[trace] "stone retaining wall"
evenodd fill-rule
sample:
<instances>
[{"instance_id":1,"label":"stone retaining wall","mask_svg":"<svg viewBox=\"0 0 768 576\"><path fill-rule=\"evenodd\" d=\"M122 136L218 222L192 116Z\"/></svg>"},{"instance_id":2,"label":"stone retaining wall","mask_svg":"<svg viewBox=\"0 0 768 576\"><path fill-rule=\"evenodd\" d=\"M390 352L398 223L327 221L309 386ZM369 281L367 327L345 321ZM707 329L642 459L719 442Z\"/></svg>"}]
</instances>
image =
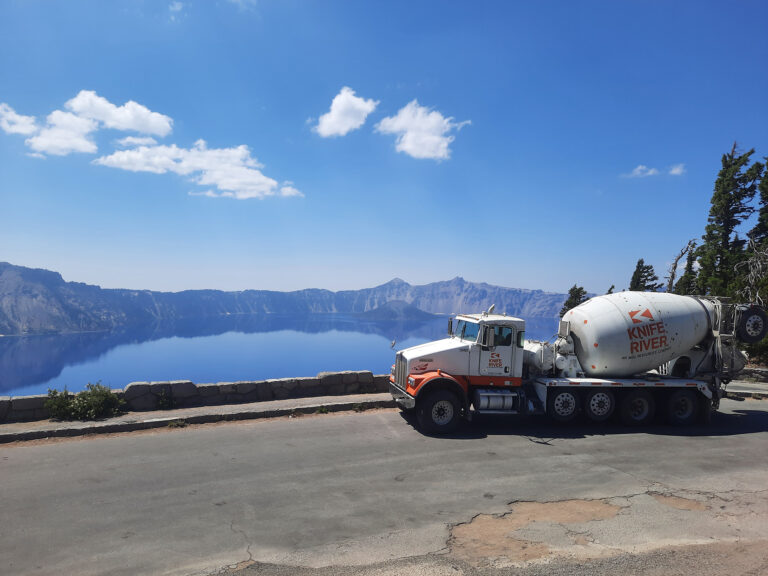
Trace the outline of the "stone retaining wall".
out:
<instances>
[{"instance_id":1,"label":"stone retaining wall","mask_svg":"<svg viewBox=\"0 0 768 576\"><path fill-rule=\"evenodd\" d=\"M129 411L145 411L213 405L233 404L306 397L385 392L388 390L389 377L385 375L374 375L368 371L352 371L348 372L323 372L314 377L198 384L189 381L135 382L128 384L124 390L112 390L125 401L125 409ZM14 397L0 396L0 423L42 420L49 418L44 405L47 395Z\"/></svg>"}]
</instances>

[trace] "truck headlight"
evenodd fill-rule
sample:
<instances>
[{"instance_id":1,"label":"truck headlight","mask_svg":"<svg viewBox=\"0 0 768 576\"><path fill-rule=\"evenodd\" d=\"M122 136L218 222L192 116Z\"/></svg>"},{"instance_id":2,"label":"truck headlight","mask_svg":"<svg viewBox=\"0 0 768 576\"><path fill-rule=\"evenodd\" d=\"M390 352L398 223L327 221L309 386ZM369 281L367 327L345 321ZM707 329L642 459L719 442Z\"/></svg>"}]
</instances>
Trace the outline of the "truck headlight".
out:
<instances>
[{"instance_id":1,"label":"truck headlight","mask_svg":"<svg viewBox=\"0 0 768 576\"><path fill-rule=\"evenodd\" d=\"M415 380L413 377L409 377L407 380L409 386L414 387L415 385Z\"/></svg>"}]
</instances>

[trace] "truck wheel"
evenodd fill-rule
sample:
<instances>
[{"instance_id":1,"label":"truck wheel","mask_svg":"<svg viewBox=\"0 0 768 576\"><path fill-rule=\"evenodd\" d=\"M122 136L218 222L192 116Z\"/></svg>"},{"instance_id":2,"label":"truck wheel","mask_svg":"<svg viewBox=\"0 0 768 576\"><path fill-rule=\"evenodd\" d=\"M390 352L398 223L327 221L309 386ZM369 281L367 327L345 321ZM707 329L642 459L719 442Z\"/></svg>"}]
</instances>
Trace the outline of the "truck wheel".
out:
<instances>
[{"instance_id":1,"label":"truck wheel","mask_svg":"<svg viewBox=\"0 0 768 576\"><path fill-rule=\"evenodd\" d=\"M750 344L758 342L763 339L768 331L768 317L763 309L757 306L753 306L742 312L736 331L737 336L742 342Z\"/></svg>"},{"instance_id":2,"label":"truck wheel","mask_svg":"<svg viewBox=\"0 0 768 576\"><path fill-rule=\"evenodd\" d=\"M548 398L547 413L550 418L559 422L567 422L573 420L577 414L579 403L577 392L570 389L555 389L554 393Z\"/></svg>"},{"instance_id":3,"label":"truck wheel","mask_svg":"<svg viewBox=\"0 0 768 576\"><path fill-rule=\"evenodd\" d=\"M645 425L652 421L655 414L655 402L653 397L647 390L633 390L624 396L621 403L621 419L624 424L634 426Z\"/></svg>"},{"instance_id":4,"label":"truck wheel","mask_svg":"<svg viewBox=\"0 0 768 576\"><path fill-rule=\"evenodd\" d=\"M715 411L713 407L712 401L708 399L700 397L699 400L699 410L698 419L701 424L708 425L711 423L713 415Z\"/></svg>"},{"instance_id":5,"label":"truck wheel","mask_svg":"<svg viewBox=\"0 0 768 576\"><path fill-rule=\"evenodd\" d=\"M688 425L694 422L697 417L699 408L697 394L689 390L676 390L667 398L667 419L670 424L677 425Z\"/></svg>"},{"instance_id":6,"label":"truck wheel","mask_svg":"<svg viewBox=\"0 0 768 576\"><path fill-rule=\"evenodd\" d=\"M615 401L613 393L609 390L597 389L589 392L585 398L584 409L589 419L596 422L606 421L612 414L615 407Z\"/></svg>"},{"instance_id":7,"label":"truck wheel","mask_svg":"<svg viewBox=\"0 0 768 576\"><path fill-rule=\"evenodd\" d=\"M458 426L460 419L461 405L455 394L446 390L439 390L432 393L423 400L417 410L418 420L420 427L426 431L443 434L454 431Z\"/></svg>"}]
</instances>

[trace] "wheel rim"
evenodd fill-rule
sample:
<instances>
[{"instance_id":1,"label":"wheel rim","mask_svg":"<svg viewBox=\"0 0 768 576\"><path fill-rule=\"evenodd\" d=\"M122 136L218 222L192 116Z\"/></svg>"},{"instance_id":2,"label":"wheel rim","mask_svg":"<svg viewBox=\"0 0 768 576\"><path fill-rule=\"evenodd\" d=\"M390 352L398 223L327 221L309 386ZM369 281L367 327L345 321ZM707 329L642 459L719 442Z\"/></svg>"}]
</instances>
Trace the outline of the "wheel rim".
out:
<instances>
[{"instance_id":1,"label":"wheel rim","mask_svg":"<svg viewBox=\"0 0 768 576\"><path fill-rule=\"evenodd\" d=\"M685 396L681 396L674 401L672 408L672 412L675 418L682 420L686 420L692 416L694 411L694 405L690 398Z\"/></svg>"},{"instance_id":2,"label":"wheel rim","mask_svg":"<svg viewBox=\"0 0 768 576\"><path fill-rule=\"evenodd\" d=\"M561 417L568 417L574 413L576 405L576 400L574 395L568 391L557 395L553 402L553 407L555 414Z\"/></svg>"},{"instance_id":3,"label":"wheel rim","mask_svg":"<svg viewBox=\"0 0 768 576\"><path fill-rule=\"evenodd\" d=\"M748 318L744 326L746 332L749 336L753 337L757 337L763 332L764 326L762 318L759 315L755 314Z\"/></svg>"},{"instance_id":4,"label":"wheel rim","mask_svg":"<svg viewBox=\"0 0 768 576\"><path fill-rule=\"evenodd\" d=\"M612 399L606 392L599 392L594 394L593 394L589 400L589 409L592 414L598 417L604 417L610 413L612 406Z\"/></svg>"},{"instance_id":5,"label":"wheel rim","mask_svg":"<svg viewBox=\"0 0 768 576\"><path fill-rule=\"evenodd\" d=\"M649 410L649 404L647 400L643 398L636 398L631 401L630 407L630 415L634 421L640 421L644 419L648 416Z\"/></svg>"},{"instance_id":6,"label":"wheel rim","mask_svg":"<svg viewBox=\"0 0 768 576\"><path fill-rule=\"evenodd\" d=\"M437 425L442 426L451 422L454 416L454 406L449 400L440 400L433 405L431 413L432 421Z\"/></svg>"}]
</instances>

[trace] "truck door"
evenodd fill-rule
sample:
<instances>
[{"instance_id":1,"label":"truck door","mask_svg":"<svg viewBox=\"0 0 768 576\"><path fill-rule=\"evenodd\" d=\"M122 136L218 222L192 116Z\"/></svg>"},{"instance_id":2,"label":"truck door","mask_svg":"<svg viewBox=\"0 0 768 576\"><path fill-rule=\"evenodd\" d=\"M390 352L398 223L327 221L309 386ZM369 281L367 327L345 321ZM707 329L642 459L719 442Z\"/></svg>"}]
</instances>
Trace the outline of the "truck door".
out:
<instances>
[{"instance_id":1,"label":"truck door","mask_svg":"<svg viewBox=\"0 0 768 576\"><path fill-rule=\"evenodd\" d=\"M497 376L510 375L512 371L512 363L515 340L513 328L505 326L489 326L488 328L493 330L493 346L482 346L480 353L480 359L479 374L485 376Z\"/></svg>"}]
</instances>

